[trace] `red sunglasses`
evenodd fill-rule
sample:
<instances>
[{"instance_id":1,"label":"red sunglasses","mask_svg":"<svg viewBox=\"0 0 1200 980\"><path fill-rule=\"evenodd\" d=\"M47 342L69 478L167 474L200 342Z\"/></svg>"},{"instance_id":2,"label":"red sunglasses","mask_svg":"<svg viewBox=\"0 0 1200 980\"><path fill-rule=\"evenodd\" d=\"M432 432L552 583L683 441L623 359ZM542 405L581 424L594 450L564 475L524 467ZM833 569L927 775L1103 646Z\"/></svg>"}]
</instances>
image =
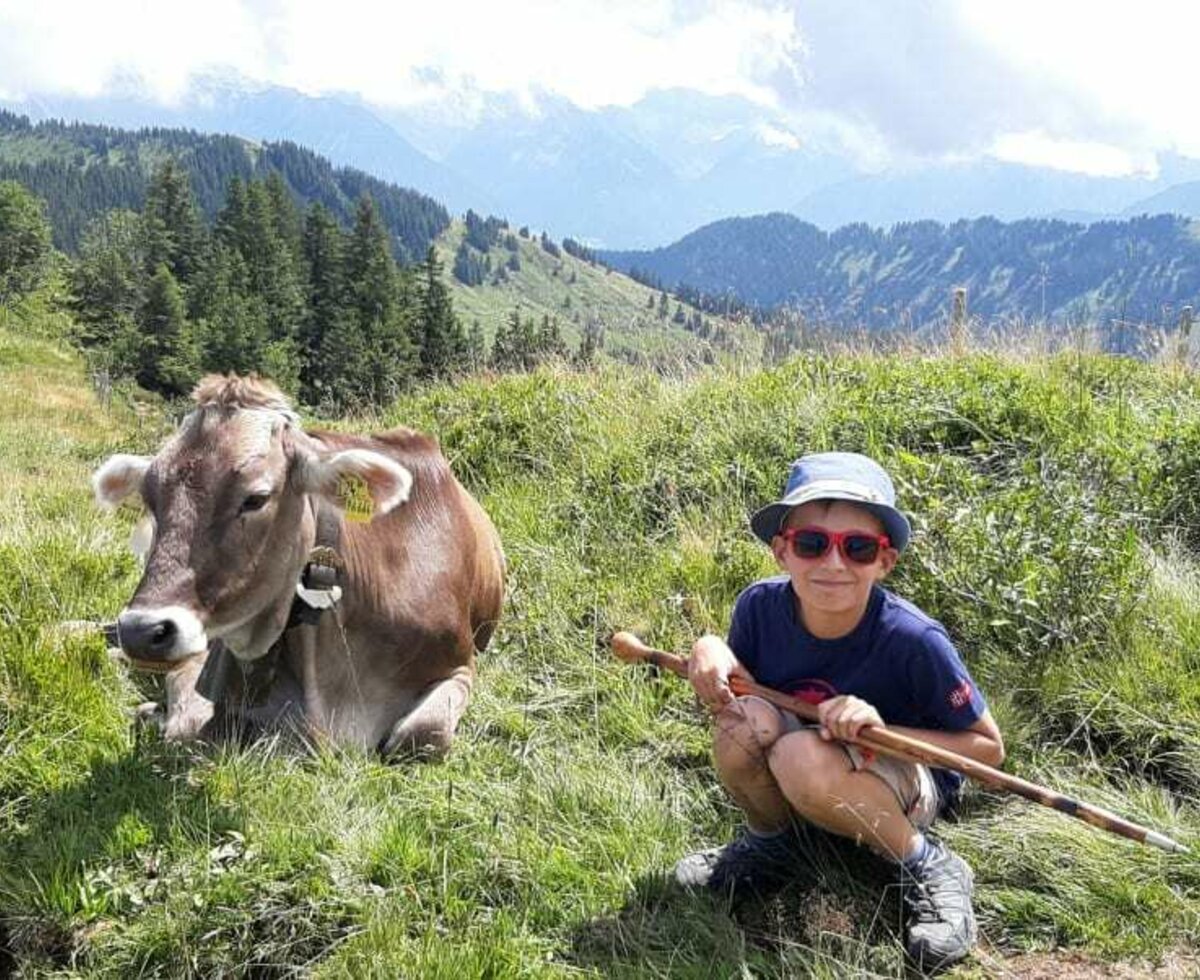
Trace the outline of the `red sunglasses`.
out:
<instances>
[{"instance_id":1,"label":"red sunglasses","mask_svg":"<svg viewBox=\"0 0 1200 980\"><path fill-rule=\"evenodd\" d=\"M781 532L781 536L790 543L794 554L801 559L818 559L828 553L831 547L836 546L847 561L859 564L871 564L877 559L880 550L890 547L890 540L887 535L877 535L866 531L854 530L837 532L814 526L791 528Z\"/></svg>"}]
</instances>

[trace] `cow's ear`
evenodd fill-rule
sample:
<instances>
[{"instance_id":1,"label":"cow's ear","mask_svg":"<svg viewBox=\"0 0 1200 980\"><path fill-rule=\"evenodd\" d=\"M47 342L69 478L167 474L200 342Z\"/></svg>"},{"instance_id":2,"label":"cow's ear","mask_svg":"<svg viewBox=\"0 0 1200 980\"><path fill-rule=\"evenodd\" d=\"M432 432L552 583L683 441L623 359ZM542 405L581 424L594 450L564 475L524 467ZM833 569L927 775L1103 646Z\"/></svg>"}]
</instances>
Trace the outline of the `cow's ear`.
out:
<instances>
[{"instance_id":1,"label":"cow's ear","mask_svg":"<svg viewBox=\"0 0 1200 980\"><path fill-rule=\"evenodd\" d=\"M360 449L351 449L338 452L326 458L312 456L305 458L301 467L300 482L304 491L319 493L346 510L373 510L373 514L385 514L409 499L414 478L407 468L389 457L375 451ZM357 491L364 486L370 499L364 507Z\"/></svg>"},{"instance_id":2,"label":"cow's ear","mask_svg":"<svg viewBox=\"0 0 1200 980\"><path fill-rule=\"evenodd\" d=\"M126 454L114 454L93 474L92 481L95 498L100 505L109 509L114 508L131 494L140 493L143 480L151 461L151 457Z\"/></svg>"}]
</instances>

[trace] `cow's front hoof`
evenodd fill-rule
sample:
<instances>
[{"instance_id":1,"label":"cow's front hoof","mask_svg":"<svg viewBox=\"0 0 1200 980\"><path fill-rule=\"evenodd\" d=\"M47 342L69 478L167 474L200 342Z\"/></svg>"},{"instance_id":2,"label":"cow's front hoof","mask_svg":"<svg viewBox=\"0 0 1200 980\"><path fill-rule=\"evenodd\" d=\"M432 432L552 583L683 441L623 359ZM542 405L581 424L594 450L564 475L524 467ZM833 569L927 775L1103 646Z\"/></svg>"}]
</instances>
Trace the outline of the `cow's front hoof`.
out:
<instances>
[{"instance_id":1,"label":"cow's front hoof","mask_svg":"<svg viewBox=\"0 0 1200 980\"><path fill-rule=\"evenodd\" d=\"M406 731L391 736L382 747L381 752L385 760L390 762L411 761L439 762L444 760L449 753L453 739L453 733L442 729Z\"/></svg>"},{"instance_id":2,"label":"cow's front hoof","mask_svg":"<svg viewBox=\"0 0 1200 980\"><path fill-rule=\"evenodd\" d=\"M163 737L168 740L193 740L199 738L202 731L211 719L213 715L212 704L206 701L201 704L193 705L186 710L172 711L166 717L163 729Z\"/></svg>"},{"instance_id":3,"label":"cow's front hoof","mask_svg":"<svg viewBox=\"0 0 1200 980\"><path fill-rule=\"evenodd\" d=\"M139 704L135 710L135 720L139 725L161 729L165 721L165 713L161 704L152 700Z\"/></svg>"},{"instance_id":4,"label":"cow's front hoof","mask_svg":"<svg viewBox=\"0 0 1200 980\"><path fill-rule=\"evenodd\" d=\"M140 729L153 732L169 741L184 741L198 739L202 730L212 717L211 705L206 702L202 705L195 705L189 710L177 710L169 712L158 702L144 702L135 709L135 722Z\"/></svg>"}]
</instances>

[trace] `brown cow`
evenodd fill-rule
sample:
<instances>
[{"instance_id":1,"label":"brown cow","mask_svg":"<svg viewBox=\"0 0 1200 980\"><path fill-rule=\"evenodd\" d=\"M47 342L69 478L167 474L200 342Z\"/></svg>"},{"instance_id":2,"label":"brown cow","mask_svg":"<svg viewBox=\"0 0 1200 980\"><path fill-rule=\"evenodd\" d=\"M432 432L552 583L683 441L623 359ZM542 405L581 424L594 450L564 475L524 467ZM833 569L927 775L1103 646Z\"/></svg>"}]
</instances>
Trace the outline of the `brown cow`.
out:
<instances>
[{"instance_id":1,"label":"brown cow","mask_svg":"<svg viewBox=\"0 0 1200 980\"><path fill-rule=\"evenodd\" d=\"M143 544L146 563L141 583L117 622L121 647L135 665L167 672L166 736L183 737L211 731L233 715L257 724L300 718L307 732L336 741L393 750L446 751L471 692L475 652L486 648L502 606L504 566L498 537L487 515L457 481L434 440L405 428L367 437L328 432L305 432L279 389L259 379L209 376L193 392L197 407L155 458L114 455L92 477L98 501L111 506L139 492L148 512ZM356 484L375 511L369 522L350 521L339 505Z\"/></svg>"}]
</instances>

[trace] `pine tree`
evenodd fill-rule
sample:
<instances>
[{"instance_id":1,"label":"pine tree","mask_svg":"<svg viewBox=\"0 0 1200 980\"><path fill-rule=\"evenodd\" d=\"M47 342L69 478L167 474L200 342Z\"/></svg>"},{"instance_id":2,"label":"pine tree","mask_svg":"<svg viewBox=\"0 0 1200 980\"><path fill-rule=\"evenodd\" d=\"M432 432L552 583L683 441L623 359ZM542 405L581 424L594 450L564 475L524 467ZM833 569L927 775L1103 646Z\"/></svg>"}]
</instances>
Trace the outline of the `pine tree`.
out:
<instances>
[{"instance_id":1,"label":"pine tree","mask_svg":"<svg viewBox=\"0 0 1200 980\"><path fill-rule=\"evenodd\" d=\"M249 223L246 185L240 178L235 176L229 181L224 205L218 213L214 227L214 236L226 245L236 249L243 257L253 249L248 234Z\"/></svg>"},{"instance_id":2,"label":"pine tree","mask_svg":"<svg viewBox=\"0 0 1200 980\"><path fill-rule=\"evenodd\" d=\"M302 315L304 303L299 264L299 240L290 230L297 221L293 203L280 182L276 181L274 193L269 183L255 182L247 186L245 224L240 237L243 242L242 258L248 268L250 289L264 300L271 339L277 341L294 337Z\"/></svg>"},{"instance_id":3,"label":"pine tree","mask_svg":"<svg viewBox=\"0 0 1200 980\"><path fill-rule=\"evenodd\" d=\"M461 325L454 313L449 293L442 279L442 268L435 249L431 244L424 261L418 271L418 284L417 335L420 340L420 356L422 373L427 376L443 376L462 366L467 358L467 343Z\"/></svg>"},{"instance_id":4,"label":"pine tree","mask_svg":"<svg viewBox=\"0 0 1200 980\"><path fill-rule=\"evenodd\" d=\"M306 306L297 337L298 352L300 360L300 389L302 400L315 405L329 400L327 390L333 382L329 365L321 357L328 335L335 344L335 327L345 321L346 292L343 235L332 216L323 206L316 204L310 208L305 221L302 250L306 274Z\"/></svg>"},{"instance_id":5,"label":"pine tree","mask_svg":"<svg viewBox=\"0 0 1200 980\"><path fill-rule=\"evenodd\" d=\"M548 358L565 358L567 354L567 348L562 336L557 319L545 313L537 335L535 351L539 362Z\"/></svg>"},{"instance_id":6,"label":"pine tree","mask_svg":"<svg viewBox=\"0 0 1200 980\"><path fill-rule=\"evenodd\" d=\"M392 401L409 382L413 374L416 357L406 304L401 302L401 288L385 231L380 222L372 200L364 195L357 204L355 221L346 252L346 278L348 303L356 318L367 362L367 402L380 406Z\"/></svg>"},{"instance_id":7,"label":"pine tree","mask_svg":"<svg viewBox=\"0 0 1200 980\"><path fill-rule=\"evenodd\" d=\"M576 363L585 367L589 366L594 362L597 352L603 348L604 340L604 330L602 322L595 318L590 318L585 326L576 358Z\"/></svg>"},{"instance_id":8,"label":"pine tree","mask_svg":"<svg viewBox=\"0 0 1200 980\"><path fill-rule=\"evenodd\" d=\"M90 223L83 235L79 260L70 268L71 306L80 326L79 341L87 347L109 348L118 334L136 331L136 321L145 296L145 240L140 216L133 211L113 210Z\"/></svg>"},{"instance_id":9,"label":"pine tree","mask_svg":"<svg viewBox=\"0 0 1200 980\"><path fill-rule=\"evenodd\" d=\"M195 205L188 173L174 157L168 157L151 178L142 213L146 244L147 275L155 276L159 265L165 265L179 284L189 283L199 264L204 246L204 231Z\"/></svg>"},{"instance_id":10,"label":"pine tree","mask_svg":"<svg viewBox=\"0 0 1200 980\"><path fill-rule=\"evenodd\" d=\"M514 343L514 348L519 368L526 371L533 370L540 361L539 352L539 332L533 317L524 319L518 318L517 328Z\"/></svg>"},{"instance_id":11,"label":"pine tree","mask_svg":"<svg viewBox=\"0 0 1200 980\"><path fill-rule=\"evenodd\" d=\"M225 372L272 374L267 365L267 349L270 342L269 318L265 300L248 289L248 273L239 252L218 242L213 248L202 271L197 275L193 295L200 297L194 305L194 330L201 369L206 372Z\"/></svg>"},{"instance_id":12,"label":"pine tree","mask_svg":"<svg viewBox=\"0 0 1200 980\"><path fill-rule=\"evenodd\" d=\"M48 272L51 252L51 233L44 214L44 204L15 181L0 181L0 304L6 304L39 286Z\"/></svg>"},{"instance_id":13,"label":"pine tree","mask_svg":"<svg viewBox=\"0 0 1200 980\"><path fill-rule=\"evenodd\" d=\"M192 344L192 339L179 284L166 264L161 263L148 284L138 323L142 344L135 378L142 387L171 396L183 395L190 387L198 374L198 358Z\"/></svg>"},{"instance_id":14,"label":"pine tree","mask_svg":"<svg viewBox=\"0 0 1200 980\"><path fill-rule=\"evenodd\" d=\"M481 261L464 239L456 250L453 267L453 275L466 286L476 286L482 284L487 268L486 263Z\"/></svg>"},{"instance_id":15,"label":"pine tree","mask_svg":"<svg viewBox=\"0 0 1200 980\"><path fill-rule=\"evenodd\" d=\"M275 233L293 254L298 253L300 246L302 230L300 217L295 200L284 179L278 171L270 171L265 181L265 188L274 224Z\"/></svg>"},{"instance_id":16,"label":"pine tree","mask_svg":"<svg viewBox=\"0 0 1200 980\"><path fill-rule=\"evenodd\" d=\"M374 394L376 376L371 367L373 354L360 321L352 309L338 309L332 320L326 324L315 359L306 366L308 374L306 398L326 411L337 413L370 407L375 403Z\"/></svg>"},{"instance_id":17,"label":"pine tree","mask_svg":"<svg viewBox=\"0 0 1200 980\"><path fill-rule=\"evenodd\" d=\"M522 328L522 322L519 308L515 308L510 314L507 321L501 324L493 340L491 359L492 366L501 371L521 369L522 365L522 354L520 349Z\"/></svg>"},{"instance_id":18,"label":"pine tree","mask_svg":"<svg viewBox=\"0 0 1200 980\"><path fill-rule=\"evenodd\" d=\"M467 338L467 359L472 371L479 371L487 362L486 342L483 328L479 319L475 318Z\"/></svg>"}]
</instances>

